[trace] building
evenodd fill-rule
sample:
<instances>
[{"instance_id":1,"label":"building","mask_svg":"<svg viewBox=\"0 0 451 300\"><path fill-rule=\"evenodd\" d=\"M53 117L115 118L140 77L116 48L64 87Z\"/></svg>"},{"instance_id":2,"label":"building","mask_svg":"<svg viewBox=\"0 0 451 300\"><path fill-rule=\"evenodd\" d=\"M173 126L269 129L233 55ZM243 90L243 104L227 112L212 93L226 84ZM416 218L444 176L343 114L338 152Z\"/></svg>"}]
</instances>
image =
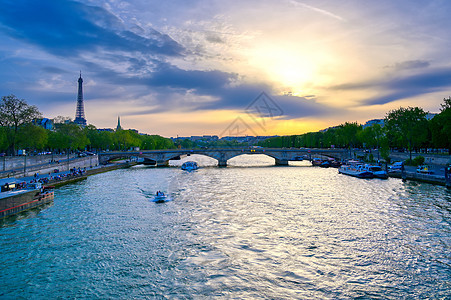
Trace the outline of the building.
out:
<instances>
[{"instance_id":1,"label":"building","mask_svg":"<svg viewBox=\"0 0 451 300\"><path fill-rule=\"evenodd\" d=\"M118 115L117 128L116 126L116 131L122 130L122 128L120 122L120 118Z\"/></svg>"},{"instance_id":2,"label":"building","mask_svg":"<svg viewBox=\"0 0 451 300\"><path fill-rule=\"evenodd\" d=\"M429 121L434 118L437 114L438 113L430 113L428 112L426 116L426 119Z\"/></svg>"},{"instance_id":3,"label":"building","mask_svg":"<svg viewBox=\"0 0 451 300\"><path fill-rule=\"evenodd\" d=\"M377 124L381 126L382 127L384 127L385 123L384 124L384 119L374 119L367 121L362 127L363 129L367 127L370 127Z\"/></svg>"},{"instance_id":4,"label":"building","mask_svg":"<svg viewBox=\"0 0 451 300\"><path fill-rule=\"evenodd\" d=\"M47 130L53 130L54 126L53 125L53 121L51 119L45 118L41 118L43 119L35 119L33 122L34 125L42 127Z\"/></svg>"},{"instance_id":5,"label":"building","mask_svg":"<svg viewBox=\"0 0 451 300\"><path fill-rule=\"evenodd\" d=\"M96 130L99 132L113 132L115 131L111 128L100 128Z\"/></svg>"},{"instance_id":6,"label":"building","mask_svg":"<svg viewBox=\"0 0 451 300\"><path fill-rule=\"evenodd\" d=\"M81 76L81 72L80 71L80 76L78 80L78 94L76 111L74 123L84 127L85 125L86 127L87 123L85 116L84 110L83 95L83 91L82 86L83 80Z\"/></svg>"}]
</instances>

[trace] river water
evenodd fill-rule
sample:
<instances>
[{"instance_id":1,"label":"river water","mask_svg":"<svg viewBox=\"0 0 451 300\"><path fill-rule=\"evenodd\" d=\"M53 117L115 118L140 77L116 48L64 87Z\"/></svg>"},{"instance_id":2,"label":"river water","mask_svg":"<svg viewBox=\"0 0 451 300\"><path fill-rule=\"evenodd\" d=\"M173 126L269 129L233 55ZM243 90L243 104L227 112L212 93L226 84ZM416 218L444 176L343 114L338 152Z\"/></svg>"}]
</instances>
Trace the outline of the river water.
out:
<instances>
[{"instance_id":1,"label":"river water","mask_svg":"<svg viewBox=\"0 0 451 300\"><path fill-rule=\"evenodd\" d=\"M348 299L352 298L409 299L451 299L451 192L440 186L401 181L397 179L379 180L362 180L338 174L337 169L324 169L310 166L309 162L295 162L288 166L273 166L274 159L256 155L238 157L230 161L227 168L214 167L216 162L204 157L193 157L203 168L189 173L174 166L169 168L135 167L91 176L87 180L57 188L53 205L41 210L35 210L3 222L0 228L0 299L7 299L110 299L175 299L221 298L228 299ZM170 195L171 201L159 204L151 201L156 190L161 190Z\"/></svg>"}]
</instances>

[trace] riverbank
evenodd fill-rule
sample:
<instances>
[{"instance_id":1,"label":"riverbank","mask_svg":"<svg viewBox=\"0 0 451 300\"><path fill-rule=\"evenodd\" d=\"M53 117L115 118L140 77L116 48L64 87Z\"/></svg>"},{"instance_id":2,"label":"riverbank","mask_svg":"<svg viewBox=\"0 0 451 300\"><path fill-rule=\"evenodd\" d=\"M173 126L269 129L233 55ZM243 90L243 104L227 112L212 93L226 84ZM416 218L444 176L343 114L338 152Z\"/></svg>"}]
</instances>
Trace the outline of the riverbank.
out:
<instances>
[{"instance_id":1,"label":"riverbank","mask_svg":"<svg viewBox=\"0 0 451 300\"><path fill-rule=\"evenodd\" d=\"M96 155L84 157L80 157L71 155L73 156L57 157L44 156L30 157L24 156L23 158L17 157L10 157L5 161L10 163L8 165L3 159L3 171L0 171L0 179L13 177L17 178L33 176L37 173L42 174L56 173L65 171L67 172L74 168L91 169L99 166L98 158Z\"/></svg>"},{"instance_id":2,"label":"riverbank","mask_svg":"<svg viewBox=\"0 0 451 300\"><path fill-rule=\"evenodd\" d=\"M424 174L413 172L406 171L404 175L400 172L391 172L389 173L389 177L402 179L404 180L408 180L421 182L439 185L445 186L446 185L446 181L445 176L436 175L432 174Z\"/></svg>"},{"instance_id":3,"label":"riverbank","mask_svg":"<svg viewBox=\"0 0 451 300\"><path fill-rule=\"evenodd\" d=\"M52 186L56 187L86 179L89 176L111 171L113 170L131 167L137 163L130 162L122 162L120 163L116 163L103 166L99 166L84 170L78 174L71 173L65 172L58 173L55 175L59 176L59 179L50 180L46 183L44 183L44 186ZM30 176L29 180L33 180ZM37 178L39 179L39 174Z\"/></svg>"},{"instance_id":4,"label":"riverbank","mask_svg":"<svg viewBox=\"0 0 451 300\"><path fill-rule=\"evenodd\" d=\"M36 182L41 183L43 187L57 187L84 180L89 176L114 170L122 168L128 168L136 163L122 162L104 166L98 166L87 170L79 168L79 169L74 168L68 171L44 174L35 173L33 176L18 178L1 179L6 182L9 180L25 185ZM36 190L24 191L26 190L14 190L7 192L2 192L0 196L0 219L23 212L32 208L46 204L50 201L38 201L33 199L36 193ZM53 195L51 200L53 202Z\"/></svg>"}]
</instances>

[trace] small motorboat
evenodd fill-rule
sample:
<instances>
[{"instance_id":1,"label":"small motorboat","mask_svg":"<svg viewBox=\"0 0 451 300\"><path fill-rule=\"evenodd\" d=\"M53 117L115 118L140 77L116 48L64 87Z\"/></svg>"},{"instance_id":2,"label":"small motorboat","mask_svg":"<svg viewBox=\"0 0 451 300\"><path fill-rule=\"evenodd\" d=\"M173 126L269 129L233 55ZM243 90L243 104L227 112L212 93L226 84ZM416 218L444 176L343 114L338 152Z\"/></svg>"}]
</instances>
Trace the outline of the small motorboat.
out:
<instances>
[{"instance_id":1,"label":"small motorboat","mask_svg":"<svg viewBox=\"0 0 451 300\"><path fill-rule=\"evenodd\" d=\"M384 170L383 170L381 166L375 165L365 165L362 169L370 172L373 173L373 177L383 179L387 179L388 177L388 173Z\"/></svg>"},{"instance_id":2,"label":"small motorboat","mask_svg":"<svg viewBox=\"0 0 451 300\"><path fill-rule=\"evenodd\" d=\"M154 196L153 202L158 203L162 203L168 201L168 199L166 195L162 192L161 191L157 191L155 197Z\"/></svg>"},{"instance_id":3,"label":"small motorboat","mask_svg":"<svg viewBox=\"0 0 451 300\"><path fill-rule=\"evenodd\" d=\"M181 167L182 170L190 171L197 170L199 168L196 162L192 161L188 161L184 163L183 163Z\"/></svg>"},{"instance_id":4,"label":"small motorboat","mask_svg":"<svg viewBox=\"0 0 451 300\"><path fill-rule=\"evenodd\" d=\"M426 165L420 165L416 170L417 173L430 175L434 173L430 166Z\"/></svg>"},{"instance_id":5,"label":"small motorboat","mask_svg":"<svg viewBox=\"0 0 451 300\"><path fill-rule=\"evenodd\" d=\"M312 163L313 166L320 166L322 163L324 161L319 158L313 158Z\"/></svg>"},{"instance_id":6,"label":"small motorboat","mask_svg":"<svg viewBox=\"0 0 451 300\"><path fill-rule=\"evenodd\" d=\"M329 168L331 166L331 162L328 160L324 160L324 162L323 160L319 166L323 168Z\"/></svg>"},{"instance_id":7,"label":"small motorboat","mask_svg":"<svg viewBox=\"0 0 451 300\"><path fill-rule=\"evenodd\" d=\"M365 169L361 163L357 161L348 161L348 163L344 165L341 165L338 170L339 174L343 174L359 178L372 178L374 177L373 173Z\"/></svg>"}]
</instances>

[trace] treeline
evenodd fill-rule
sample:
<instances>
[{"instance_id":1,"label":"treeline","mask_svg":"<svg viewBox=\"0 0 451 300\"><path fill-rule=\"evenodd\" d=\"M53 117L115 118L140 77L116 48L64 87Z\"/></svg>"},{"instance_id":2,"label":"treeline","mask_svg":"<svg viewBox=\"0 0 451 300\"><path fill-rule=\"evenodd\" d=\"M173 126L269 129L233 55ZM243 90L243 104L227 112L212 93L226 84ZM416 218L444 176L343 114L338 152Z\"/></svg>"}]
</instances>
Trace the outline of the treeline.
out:
<instances>
[{"instance_id":1,"label":"treeline","mask_svg":"<svg viewBox=\"0 0 451 300\"><path fill-rule=\"evenodd\" d=\"M31 152L40 152L45 151L60 152L69 150L73 151L82 150L94 151L107 150L125 150L137 147L143 150L165 149L176 148L171 139L165 138L158 135L141 135L134 131L130 130L119 130L114 132L106 131L98 131L95 126L89 125L84 128L72 123L65 123L66 118L58 117L55 121L53 130L47 130L40 126L33 125L33 121L42 116L36 107L28 105L24 100L18 99L13 95L3 96L0 105L0 152L5 152L12 155L16 149L25 149Z\"/></svg>"},{"instance_id":2,"label":"treeline","mask_svg":"<svg viewBox=\"0 0 451 300\"><path fill-rule=\"evenodd\" d=\"M442 148L450 150L451 146L451 97L448 97L441 106L441 112L435 116L430 120L426 119L427 114L422 108L416 107L401 108L388 112L384 119L383 126L376 124L365 128L361 125L356 123L345 123L321 132L313 132L300 135L284 136L272 138L259 143L259 146L279 148L287 147L328 148L332 147L343 148L377 148L387 155L390 149L405 149L409 151L418 150L424 148Z\"/></svg>"}]
</instances>

